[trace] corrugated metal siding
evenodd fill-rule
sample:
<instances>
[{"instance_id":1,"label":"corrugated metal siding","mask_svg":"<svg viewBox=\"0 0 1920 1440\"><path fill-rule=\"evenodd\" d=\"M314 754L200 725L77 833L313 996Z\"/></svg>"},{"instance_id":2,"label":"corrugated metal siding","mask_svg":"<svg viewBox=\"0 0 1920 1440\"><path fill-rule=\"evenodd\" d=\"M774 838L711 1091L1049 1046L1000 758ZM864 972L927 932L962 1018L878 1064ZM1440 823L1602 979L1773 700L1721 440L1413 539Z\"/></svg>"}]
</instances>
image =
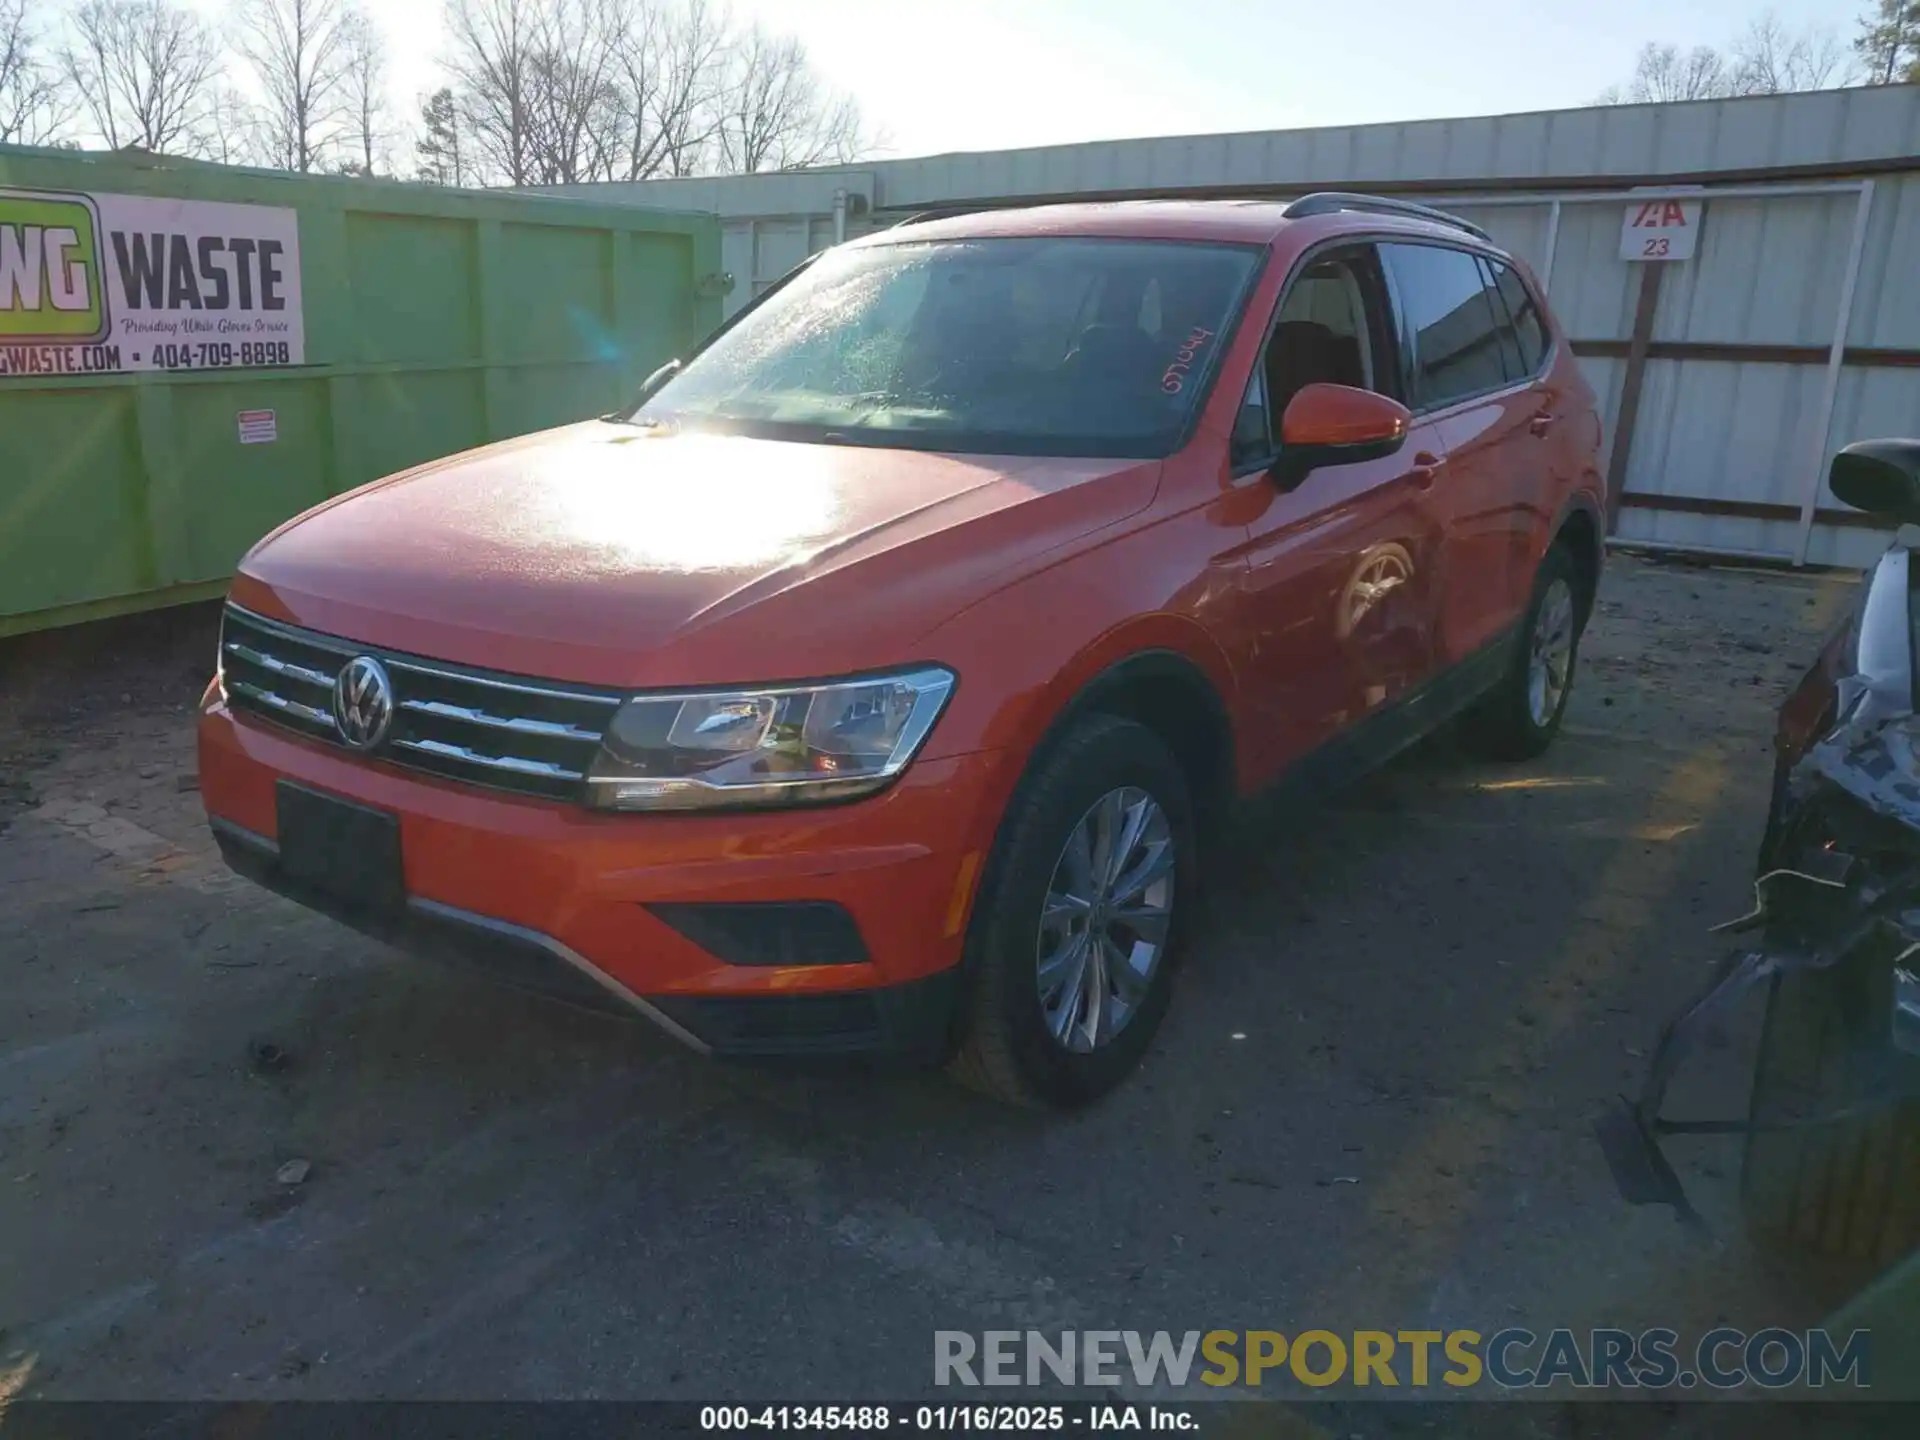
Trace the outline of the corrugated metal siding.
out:
<instances>
[{"instance_id":1,"label":"corrugated metal siding","mask_svg":"<svg viewBox=\"0 0 1920 1440\"><path fill-rule=\"evenodd\" d=\"M1849 344L1891 348L1920 348L1920 175L1878 181L1849 332ZM1908 425L1920 429L1920 414L1909 415Z\"/></svg>"},{"instance_id":2,"label":"corrugated metal siding","mask_svg":"<svg viewBox=\"0 0 1920 1440\"><path fill-rule=\"evenodd\" d=\"M1609 177L1684 178L1811 166L1892 164L1920 155L1920 86L1886 86L1793 95L1662 105L1595 107L1494 117L1209 136L1142 139L894 160L781 174L550 187L578 197L743 216L826 212L834 190L843 188L887 212L1051 196L1360 184L1393 187L1514 182L1604 183Z\"/></svg>"},{"instance_id":3,"label":"corrugated metal siding","mask_svg":"<svg viewBox=\"0 0 1920 1440\"><path fill-rule=\"evenodd\" d=\"M1523 258L1538 271L1543 267L1550 222L1550 206L1545 204L1490 206L1463 202L1449 202L1448 209L1484 229L1498 246ZM1555 249L1557 254L1564 254L1565 234L1564 227Z\"/></svg>"},{"instance_id":4,"label":"corrugated metal siding","mask_svg":"<svg viewBox=\"0 0 1920 1440\"><path fill-rule=\"evenodd\" d=\"M1577 110L1292 131L1143 139L899 160L811 173L819 176L872 174L876 205L894 211L970 200L1339 183L1386 185L1620 177L1680 177L1804 166L1898 160L1920 153L1920 89L1894 86L1680 104L1581 108ZM689 182L643 182L643 187Z\"/></svg>"},{"instance_id":5,"label":"corrugated metal siding","mask_svg":"<svg viewBox=\"0 0 1920 1440\"><path fill-rule=\"evenodd\" d=\"M808 256L833 244L833 226L830 218L786 216L725 224L722 233L722 266L734 277L734 285L726 300L726 313L731 314Z\"/></svg>"},{"instance_id":6,"label":"corrugated metal siding","mask_svg":"<svg viewBox=\"0 0 1920 1440\"><path fill-rule=\"evenodd\" d=\"M722 215L726 266L736 277L729 314L806 253L831 243L835 192L850 196L849 237L919 210L1050 197L1236 191L1290 194L1332 185L1432 193L1542 270L1552 206L1523 198L1525 190L1559 193L1670 178L1712 183L1821 166L1877 171L1920 157L1920 86L1892 86L1798 95L1281 132L1136 140L888 161L781 175L567 187L568 193L618 202L714 210ZM1813 481L1823 366L1746 360L1656 359L1649 361L1627 476L1627 492L1799 507ZM1857 199L1853 192L1714 200L1709 188L1698 254L1663 274L1654 341L1824 347L1831 343ZM1879 174L1847 335L1851 346L1920 350L1920 172ZM1632 328L1640 270L1617 256L1624 201L1563 202L1551 274L1550 299L1568 334L1580 341L1626 341ZM1822 454L1855 439L1920 431L1920 369L1847 367L1842 373ZM1796 522L1628 508L1620 516L1622 538L1754 553L1791 554L1798 539ZM1816 523L1807 557L1813 563L1864 563L1884 544L1875 532ZM1582 357L1611 427L1626 366L1620 359ZM1838 508L1822 489L1820 508Z\"/></svg>"}]
</instances>

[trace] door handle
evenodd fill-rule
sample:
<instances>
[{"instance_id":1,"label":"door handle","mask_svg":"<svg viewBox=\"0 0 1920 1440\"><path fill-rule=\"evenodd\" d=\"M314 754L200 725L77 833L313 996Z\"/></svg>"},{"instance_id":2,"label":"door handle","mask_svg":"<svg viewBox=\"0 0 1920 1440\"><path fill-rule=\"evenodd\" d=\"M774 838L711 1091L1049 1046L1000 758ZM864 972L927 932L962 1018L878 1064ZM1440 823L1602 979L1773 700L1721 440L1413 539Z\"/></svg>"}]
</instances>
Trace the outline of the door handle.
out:
<instances>
[{"instance_id":1,"label":"door handle","mask_svg":"<svg viewBox=\"0 0 1920 1440\"><path fill-rule=\"evenodd\" d=\"M1443 458L1423 449L1413 456L1413 464L1408 473L1413 483L1421 489L1429 488L1434 482L1440 469L1445 462Z\"/></svg>"},{"instance_id":2,"label":"door handle","mask_svg":"<svg viewBox=\"0 0 1920 1440\"><path fill-rule=\"evenodd\" d=\"M1545 435L1551 427L1557 417L1553 413L1543 410L1532 417L1529 423L1530 432L1536 437Z\"/></svg>"}]
</instances>

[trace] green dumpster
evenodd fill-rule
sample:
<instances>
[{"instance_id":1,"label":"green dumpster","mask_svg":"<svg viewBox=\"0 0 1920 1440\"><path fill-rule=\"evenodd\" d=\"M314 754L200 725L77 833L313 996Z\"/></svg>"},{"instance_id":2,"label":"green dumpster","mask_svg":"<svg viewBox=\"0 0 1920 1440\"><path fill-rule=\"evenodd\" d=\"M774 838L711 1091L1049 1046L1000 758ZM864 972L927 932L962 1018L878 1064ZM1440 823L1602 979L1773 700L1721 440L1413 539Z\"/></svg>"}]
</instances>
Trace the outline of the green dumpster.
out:
<instances>
[{"instance_id":1,"label":"green dumpster","mask_svg":"<svg viewBox=\"0 0 1920 1440\"><path fill-rule=\"evenodd\" d=\"M725 284L714 217L542 197L239 169L152 157L0 147L0 636L218 595L243 551L275 524L326 498L381 475L489 441L602 413L718 323Z\"/></svg>"}]
</instances>

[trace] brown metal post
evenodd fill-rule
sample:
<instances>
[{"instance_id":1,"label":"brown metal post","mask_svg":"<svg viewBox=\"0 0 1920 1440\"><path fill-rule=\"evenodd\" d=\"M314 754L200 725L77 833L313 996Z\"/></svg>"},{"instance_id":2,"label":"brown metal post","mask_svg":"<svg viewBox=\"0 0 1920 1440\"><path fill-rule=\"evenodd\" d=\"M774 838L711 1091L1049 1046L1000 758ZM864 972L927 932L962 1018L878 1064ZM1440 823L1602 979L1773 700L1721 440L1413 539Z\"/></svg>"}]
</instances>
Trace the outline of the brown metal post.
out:
<instances>
[{"instance_id":1,"label":"brown metal post","mask_svg":"<svg viewBox=\"0 0 1920 1440\"><path fill-rule=\"evenodd\" d=\"M1623 499L1628 465L1653 329L1664 262L1642 262L1640 284L1617 411L1613 426L1613 438L1607 474L1607 527L1609 535L1615 532Z\"/></svg>"}]
</instances>

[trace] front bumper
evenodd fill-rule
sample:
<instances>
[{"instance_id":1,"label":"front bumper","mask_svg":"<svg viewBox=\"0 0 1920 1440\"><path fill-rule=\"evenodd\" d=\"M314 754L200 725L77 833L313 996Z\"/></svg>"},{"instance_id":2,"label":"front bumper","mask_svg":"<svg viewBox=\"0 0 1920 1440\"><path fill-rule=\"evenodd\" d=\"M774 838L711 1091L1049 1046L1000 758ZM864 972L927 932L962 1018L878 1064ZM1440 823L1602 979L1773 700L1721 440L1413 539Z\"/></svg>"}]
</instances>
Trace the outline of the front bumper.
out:
<instances>
[{"instance_id":1,"label":"front bumper","mask_svg":"<svg viewBox=\"0 0 1920 1440\"><path fill-rule=\"evenodd\" d=\"M930 1056L944 1047L971 894L1004 797L997 754L981 753L917 762L886 793L853 804L809 810L729 815L616 815L479 789L358 757L231 712L210 695L198 726L201 789L215 837L230 867L263 885L404 948L454 960L491 978L577 1004L644 1014L699 1049L729 1056L851 1054ZM278 865L276 785L285 779L399 816L406 904L398 916L360 915L300 886ZM856 929L863 960L828 963L729 963L667 921L693 907L771 903L840 907Z\"/></svg>"}]
</instances>

